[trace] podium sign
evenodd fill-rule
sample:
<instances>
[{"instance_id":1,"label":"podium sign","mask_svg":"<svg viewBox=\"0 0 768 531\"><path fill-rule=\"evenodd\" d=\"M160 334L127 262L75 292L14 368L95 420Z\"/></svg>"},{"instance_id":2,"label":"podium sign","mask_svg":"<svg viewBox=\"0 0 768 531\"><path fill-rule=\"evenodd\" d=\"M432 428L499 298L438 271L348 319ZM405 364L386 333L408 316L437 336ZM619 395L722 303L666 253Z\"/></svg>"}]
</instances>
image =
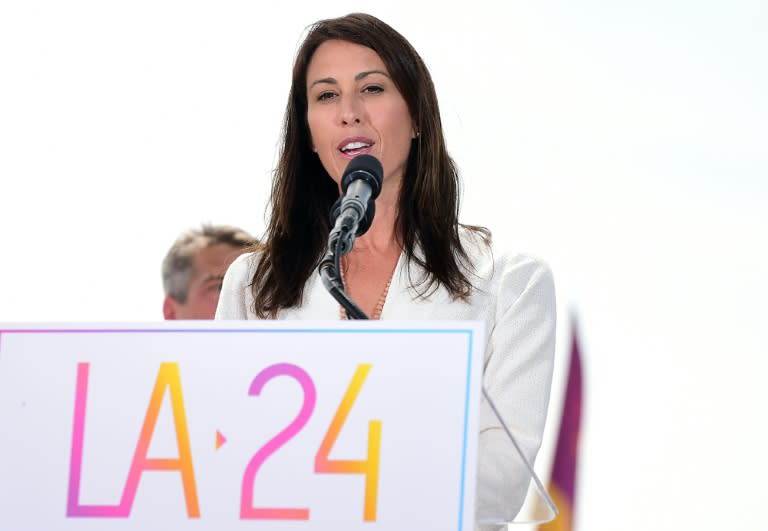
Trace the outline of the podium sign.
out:
<instances>
[{"instance_id":1,"label":"podium sign","mask_svg":"<svg viewBox=\"0 0 768 531\"><path fill-rule=\"evenodd\" d=\"M335 322L172 322L143 325L0 326L0 530L166 530L205 529L334 530L473 529L479 406L481 392L483 327L478 323Z\"/></svg>"}]
</instances>

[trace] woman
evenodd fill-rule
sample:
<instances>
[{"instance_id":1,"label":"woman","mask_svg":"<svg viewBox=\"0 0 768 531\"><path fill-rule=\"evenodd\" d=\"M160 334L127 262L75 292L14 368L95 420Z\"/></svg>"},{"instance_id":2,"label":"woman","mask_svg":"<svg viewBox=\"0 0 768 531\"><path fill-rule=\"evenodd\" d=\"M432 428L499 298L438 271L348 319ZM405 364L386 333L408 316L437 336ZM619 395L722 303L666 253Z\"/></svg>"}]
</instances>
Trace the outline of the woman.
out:
<instances>
[{"instance_id":1,"label":"woman","mask_svg":"<svg viewBox=\"0 0 768 531\"><path fill-rule=\"evenodd\" d=\"M484 387L532 463L541 441L549 395L554 347L555 309L552 276L544 264L521 254L493 254L487 229L459 224L459 175L446 149L434 86L423 60L399 33L371 15L355 14L313 24L297 54L285 118L282 147L271 195L271 218L259 251L241 257L228 269L217 312L217 319L330 319L344 314L324 288L315 271L325 251L330 227L329 210L340 194L340 179L350 159L367 152L382 161L384 175L373 224L342 260L342 275L347 293L365 313L375 319L483 320L486 326ZM530 478L496 417L485 402L482 408L477 510L480 519L513 518L523 501Z\"/></svg>"}]
</instances>

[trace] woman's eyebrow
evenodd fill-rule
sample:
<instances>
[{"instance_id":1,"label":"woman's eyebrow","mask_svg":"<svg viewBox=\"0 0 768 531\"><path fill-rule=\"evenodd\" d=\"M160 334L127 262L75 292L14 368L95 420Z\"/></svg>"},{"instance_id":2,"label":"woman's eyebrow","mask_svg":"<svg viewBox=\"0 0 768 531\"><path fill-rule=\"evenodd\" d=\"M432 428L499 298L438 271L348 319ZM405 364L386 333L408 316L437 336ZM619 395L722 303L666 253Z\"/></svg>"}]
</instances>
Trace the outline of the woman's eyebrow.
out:
<instances>
[{"instance_id":1,"label":"woman's eyebrow","mask_svg":"<svg viewBox=\"0 0 768 531\"><path fill-rule=\"evenodd\" d=\"M355 76L355 80L358 81L372 74L380 74L385 76L389 78L389 74L385 71L377 70L368 70L370 71L365 71L360 73Z\"/></svg>"},{"instance_id":2,"label":"woman's eyebrow","mask_svg":"<svg viewBox=\"0 0 768 531\"><path fill-rule=\"evenodd\" d=\"M311 88L318 84L322 83L333 84L338 84L337 80L336 79L331 77L327 77L327 78L318 79L311 83L310 87L308 88Z\"/></svg>"},{"instance_id":3,"label":"woman's eyebrow","mask_svg":"<svg viewBox=\"0 0 768 531\"><path fill-rule=\"evenodd\" d=\"M389 78L389 74L385 71L379 70L369 70L358 73L355 77L355 81L359 81L364 78L370 75L375 74L380 74L385 76ZM324 78L318 79L312 82L309 88L311 88L318 84L325 83L335 85L339 83L335 78L331 77Z\"/></svg>"}]
</instances>

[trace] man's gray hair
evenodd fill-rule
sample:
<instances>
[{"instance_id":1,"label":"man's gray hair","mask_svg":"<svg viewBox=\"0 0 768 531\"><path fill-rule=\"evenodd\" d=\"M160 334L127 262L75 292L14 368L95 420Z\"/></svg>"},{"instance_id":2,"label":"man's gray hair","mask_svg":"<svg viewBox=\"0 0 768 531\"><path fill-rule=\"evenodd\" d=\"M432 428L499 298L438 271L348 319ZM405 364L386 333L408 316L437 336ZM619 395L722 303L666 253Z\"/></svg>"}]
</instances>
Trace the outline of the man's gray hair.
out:
<instances>
[{"instance_id":1,"label":"man's gray hair","mask_svg":"<svg viewBox=\"0 0 768 531\"><path fill-rule=\"evenodd\" d=\"M217 226L204 224L200 229L191 229L180 235L169 250L162 263L162 277L164 293L184 305L188 295L189 284L193 273L194 257L203 249L219 244L226 244L236 248L247 248L256 245L256 239L243 230L232 226Z\"/></svg>"}]
</instances>

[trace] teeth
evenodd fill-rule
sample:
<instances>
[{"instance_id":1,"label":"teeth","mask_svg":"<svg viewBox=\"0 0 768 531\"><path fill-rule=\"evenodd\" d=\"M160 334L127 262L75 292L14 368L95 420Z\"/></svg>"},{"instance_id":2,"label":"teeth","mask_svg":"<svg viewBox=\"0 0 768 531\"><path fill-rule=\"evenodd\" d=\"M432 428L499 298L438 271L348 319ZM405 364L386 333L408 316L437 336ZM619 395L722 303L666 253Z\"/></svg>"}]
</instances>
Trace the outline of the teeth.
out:
<instances>
[{"instance_id":1,"label":"teeth","mask_svg":"<svg viewBox=\"0 0 768 531\"><path fill-rule=\"evenodd\" d=\"M370 147L370 144L365 143L361 142L352 142L348 144L347 144L340 149L343 151L348 151L363 148Z\"/></svg>"}]
</instances>

